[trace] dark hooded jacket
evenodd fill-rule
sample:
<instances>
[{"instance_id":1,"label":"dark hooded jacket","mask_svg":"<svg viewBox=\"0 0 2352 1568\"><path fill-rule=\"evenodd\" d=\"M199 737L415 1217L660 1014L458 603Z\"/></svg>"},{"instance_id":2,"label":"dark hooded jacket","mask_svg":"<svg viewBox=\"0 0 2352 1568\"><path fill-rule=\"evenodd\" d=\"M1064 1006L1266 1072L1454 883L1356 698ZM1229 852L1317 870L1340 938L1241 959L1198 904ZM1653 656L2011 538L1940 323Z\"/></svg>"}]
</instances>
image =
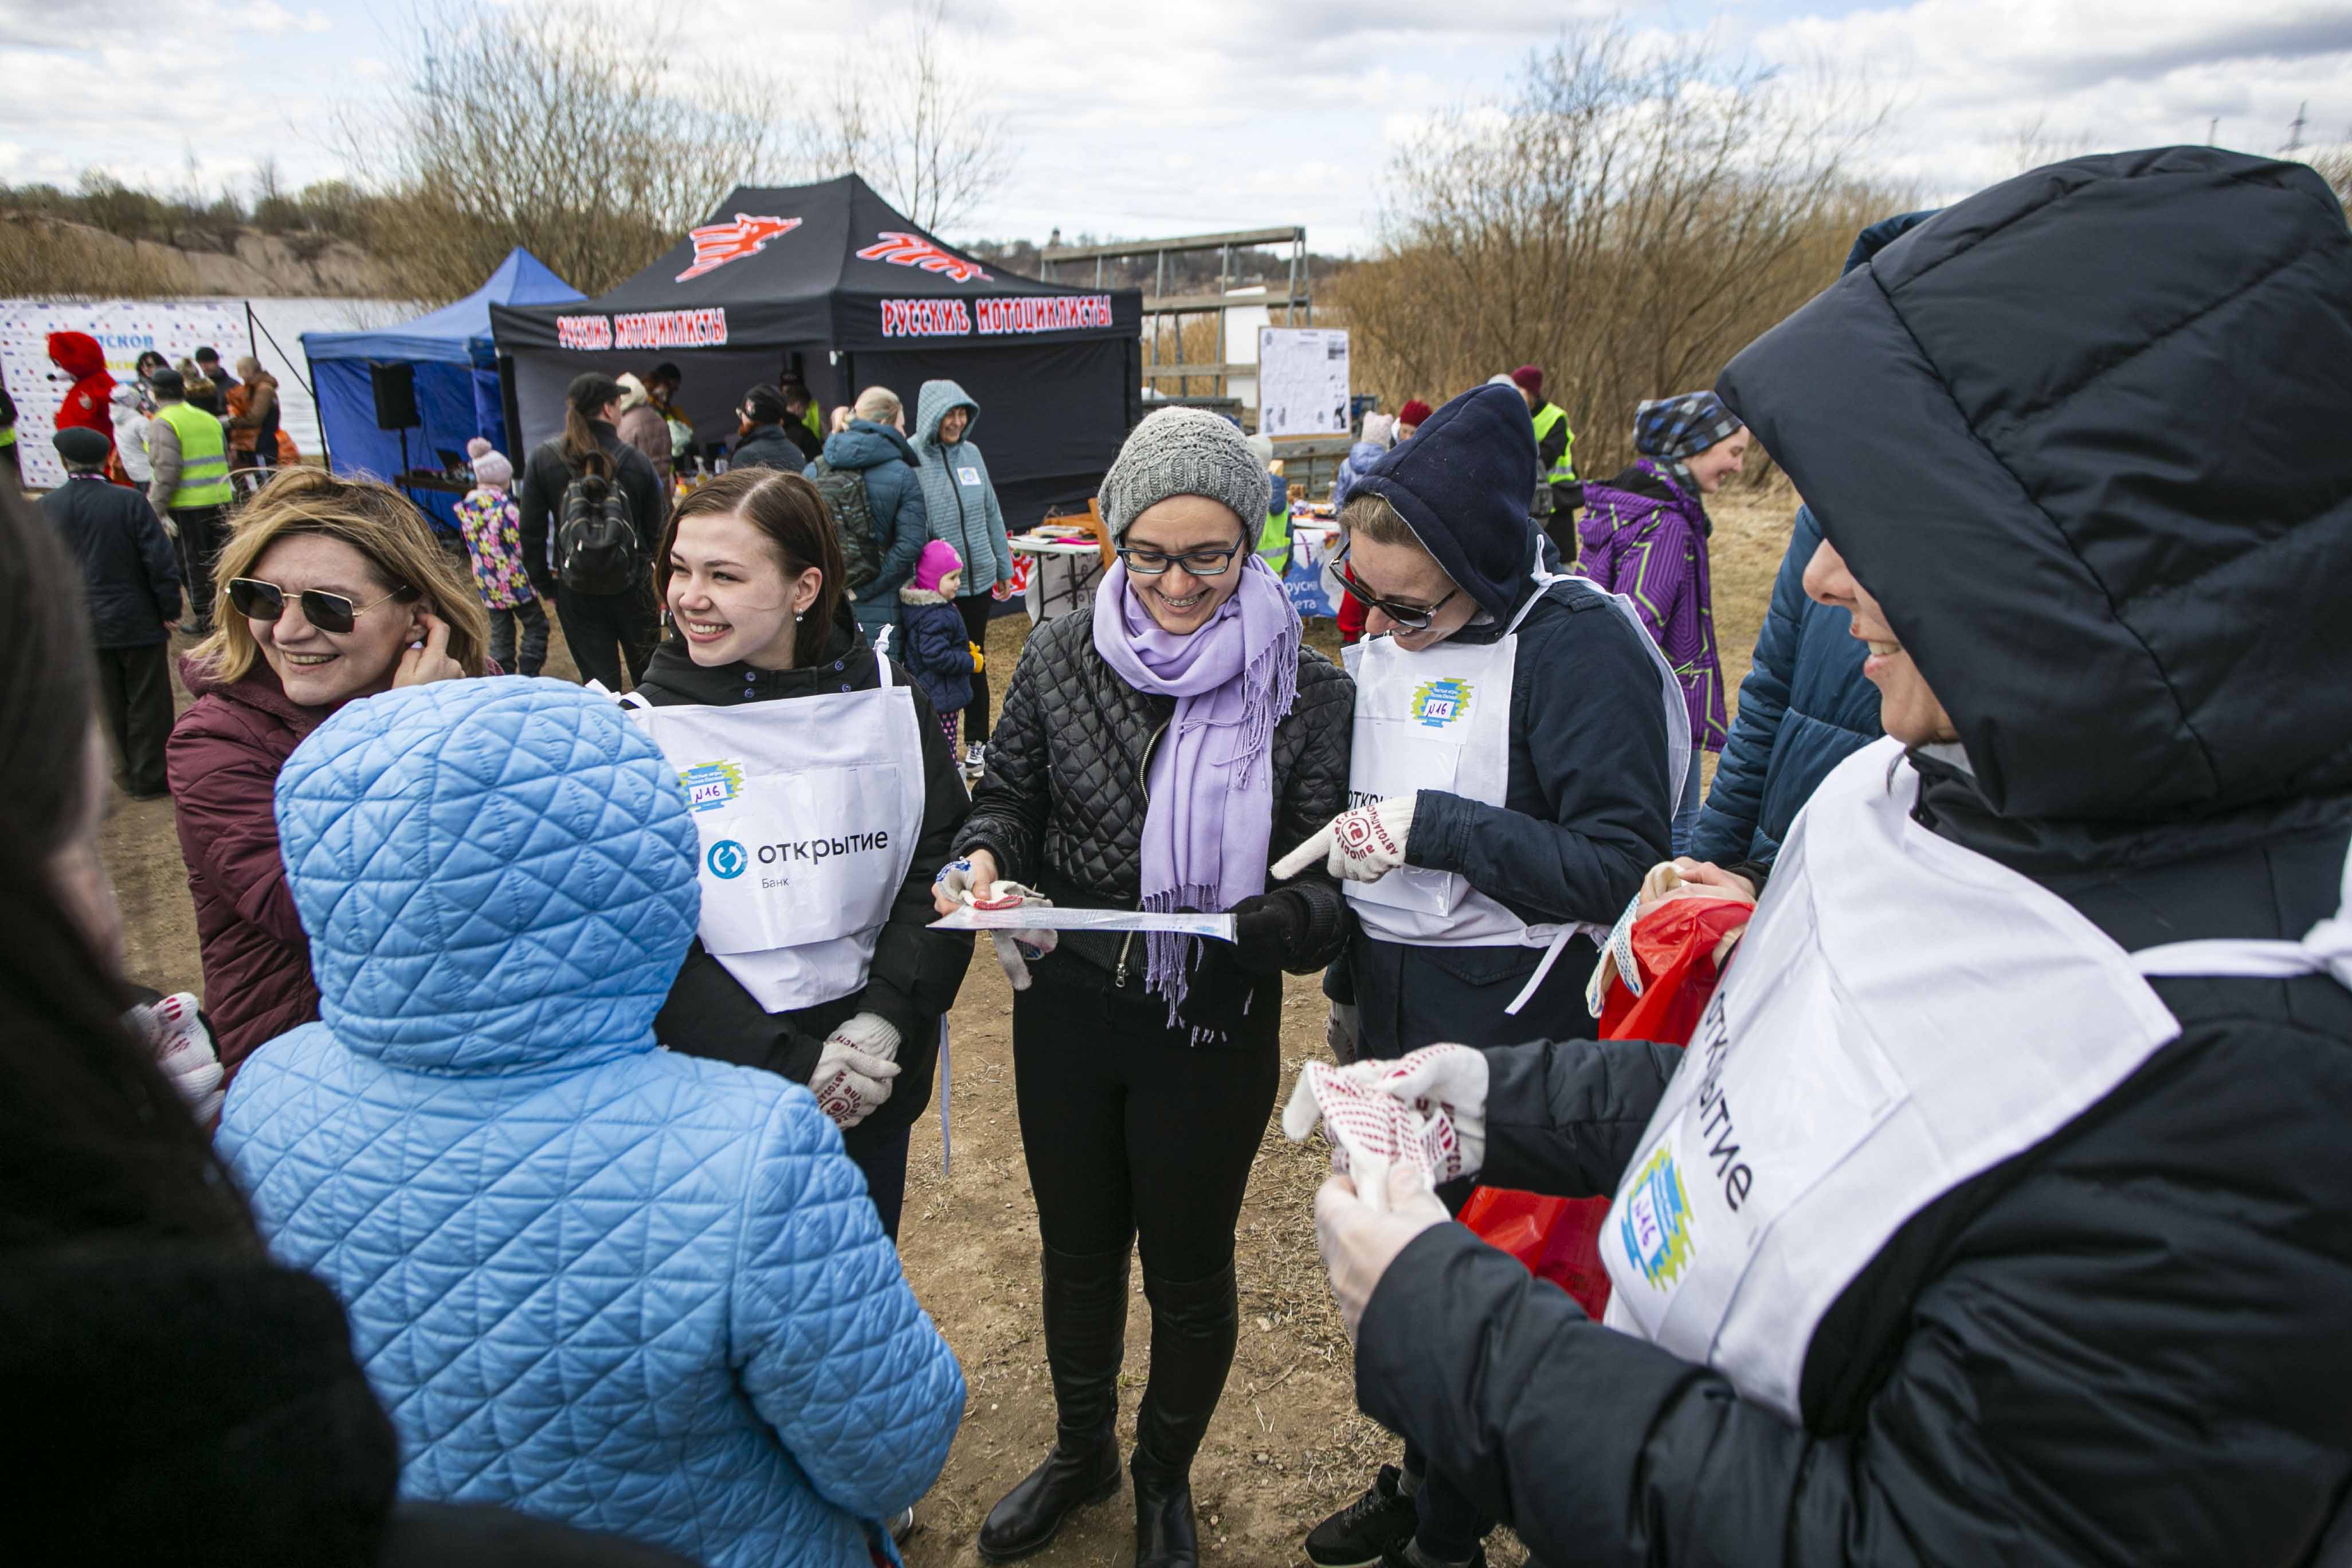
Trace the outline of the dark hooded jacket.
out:
<instances>
[{"instance_id":1,"label":"dark hooded jacket","mask_svg":"<svg viewBox=\"0 0 2352 1568\"><path fill-rule=\"evenodd\" d=\"M657 1037L673 1050L770 1070L805 1085L831 1031L858 1012L873 1012L898 1028L900 1073L887 1101L843 1136L854 1158L911 1126L929 1103L938 1049L937 1021L950 1009L970 961L971 938L926 929L933 918L929 885L970 811L970 801L950 748L921 689L894 662L894 682L914 688L924 767L925 810L919 840L873 954L866 986L846 997L784 1013L769 1015L697 939L654 1026ZM740 665L703 668L674 637L658 647L637 689L654 706L693 704L719 707L875 688L878 679L874 653L844 606L818 663L805 669L768 671Z\"/></svg>"},{"instance_id":2,"label":"dark hooded jacket","mask_svg":"<svg viewBox=\"0 0 2352 1568\"><path fill-rule=\"evenodd\" d=\"M1528 922L1614 922L1649 867L1669 856L1668 759L1660 678L1640 631L1587 581L1560 579L1519 626L1514 659L1506 799L1500 807L1431 789L1419 792L1406 847L1408 864L1457 874ZM1489 385L1452 400L1404 442L1378 458L1350 492L1384 498L1452 579L1480 605L1481 616L1449 639L1455 644L1494 643L1533 594L1538 535L1528 519L1523 475L1535 461L1533 430L1516 388ZM1539 990L1515 1018L1503 1011L1544 957L1538 947L1413 946L1370 939L1357 929L1326 990L1360 1008L1361 1044L1368 1056L1389 1057L1440 1040L1481 1045L1524 1037L1530 1030L1591 1031L1581 990L1597 955L1589 941L1572 940Z\"/></svg>"},{"instance_id":3,"label":"dark hooded jacket","mask_svg":"<svg viewBox=\"0 0 2352 1568\"><path fill-rule=\"evenodd\" d=\"M1811 512L1801 506L1738 697L1737 713L1690 844L1690 857L1724 865L1772 863L1798 812L1837 763L1881 735L1879 693L1861 672L1867 649L1849 635L1851 616L1843 607L1811 601L1801 580L1822 535ZM1934 214L1924 210L1883 220L1860 232L1843 270L1850 272Z\"/></svg>"},{"instance_id":4,"label":"dark hooded jacket","mask_svg":"<svg viewBox=\"0 0 2352 1568\"><path fill-rule=\"evenodd\" d=\"M2336 603L2352 549L2352 242L2340 209L2310 170L2203 147L2079 159L2012 180L1945 211L1835 286L1733 361L1719 390L1782 464L1951 715L1963 746L1920 753L1919 824L2055 891L2126 950L2201 937L2296 941L2337 909L2352 816L2352 626ZM1590 1325L1570 1300L1450 1225L1415 1237L1378 1285L1361 1323L1357 1386L1366 1411L1409 1434L1545 1560L1603 1563L2309 1563L2352 1488L2352 991L2315 974L2288 981L2192 977L2151 982L2182 1032L2074 1122L1916 1212L1844 1290L1811 1341L1794 1426L1654 1345ZM1658 1046L1548 1044L1492 1050L1485 1180L1562 1193L1612 1192L1677 1058Z\"/></svg>"},{"instance_id":5,"label":"dark hooded jacket","mask_svg":"<svg viewBox=\"0 0 2352 1568\"><path fill-rule=\"evenodd\" d=\"M883 554L877 576L858 587L855 610L860 626L869 637L898 623L898 591L911 579L918 559L930 536L924 489L919 477L920 459L905 436L893 427L860 418L825 439L822 462L834 468L861 472ZM816 464L806 464L808 478L816 478Z\"/></svg>"}]
</instances>

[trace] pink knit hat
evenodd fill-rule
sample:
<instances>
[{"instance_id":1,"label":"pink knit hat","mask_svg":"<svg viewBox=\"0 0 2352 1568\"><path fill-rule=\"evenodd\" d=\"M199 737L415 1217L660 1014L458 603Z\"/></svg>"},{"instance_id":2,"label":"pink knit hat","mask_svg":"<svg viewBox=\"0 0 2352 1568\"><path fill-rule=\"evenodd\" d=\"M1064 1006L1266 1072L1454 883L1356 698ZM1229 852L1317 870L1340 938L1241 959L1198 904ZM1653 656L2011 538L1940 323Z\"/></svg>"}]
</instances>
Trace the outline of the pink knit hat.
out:
<instances>
[{"instance_id":1,"label":"pink knit hat","mask_svg":"<svg viewBox=\"0 0 2352 1568\"><path fill-rule=\"evenodd\" d=\"M954 547L942 540L932 540L926 544L919 558L912 582L919 591L938 592L941 582L950 573L960 573L963 564Z\"/></svg>"}]
</instances>

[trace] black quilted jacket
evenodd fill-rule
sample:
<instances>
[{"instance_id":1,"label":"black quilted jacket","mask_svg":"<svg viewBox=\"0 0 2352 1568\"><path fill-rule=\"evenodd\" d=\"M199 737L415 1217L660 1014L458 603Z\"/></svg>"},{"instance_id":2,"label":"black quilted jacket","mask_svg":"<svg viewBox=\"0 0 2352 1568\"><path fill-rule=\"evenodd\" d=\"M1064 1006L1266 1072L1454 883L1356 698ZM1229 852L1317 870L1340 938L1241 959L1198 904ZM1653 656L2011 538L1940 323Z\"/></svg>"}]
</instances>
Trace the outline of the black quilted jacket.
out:
<instances>
[{"instance_id":1,"label":"black quilted jacket","mask_svg":"<svg viewBox=\"0 0 2352 1568\"><path fill-rule=\"evenodd\" d=\"M1031 635L988 744L988 773L975 791L973 810L957 840L957 854L985 847L994 855L1003 877L1029 884L1061 904L1131 910L1140 898L1140 842L1147 805L1144 774L1151 748L1173 714L1175 700L1140 692L1112 670L1093 647L1091 616L1081 613L1055 619ZM1277 859L1346 808L1353 706L1352 680L1321 654L1301 648L1295 705L1276 727L1273 748L1275 818L1268 854ZM1281 967L1301 974L1321 969L1339 953L1348 926L1338 884L1318 868L1272 887L1296 889L1307 918ZM1118 963L1118 940L1066 932L1060 952L1108 969Z\"/></svg>"}]
</instances>

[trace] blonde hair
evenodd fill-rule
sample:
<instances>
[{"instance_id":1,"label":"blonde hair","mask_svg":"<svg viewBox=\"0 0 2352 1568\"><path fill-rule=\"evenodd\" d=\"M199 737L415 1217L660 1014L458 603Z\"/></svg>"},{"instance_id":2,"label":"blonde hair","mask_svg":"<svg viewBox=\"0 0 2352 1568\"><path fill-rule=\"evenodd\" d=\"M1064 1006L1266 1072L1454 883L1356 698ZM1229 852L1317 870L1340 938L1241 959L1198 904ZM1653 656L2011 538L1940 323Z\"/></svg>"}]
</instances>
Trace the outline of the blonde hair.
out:
<instances>
[{"instance_id":1,"label":"blonde hair","mask_svg":"<svg viewBox=\"0 0 2352 1568\"><path fill-rule=\"evenodd\" d=\"M1409 545L1427 554L1426 548L1409 525L1386 500L1376 494L1360 494L1348 500L1339 512L1339 522L1350 539L1360 535L1380 544L1393 546Z\"/></svg>"},{"instance_id":2,"label":"blonde hair","mask_svg":"<svg viewBox=\"0 0 2352 1568\"><path fill-rule=\"evenodd\" d=\"M887 387L877 385L868 387L859 394L854 407L855 416L879 424L893 424L901 416L904 405L899 396Z\"/></svg>"},{"instance_id":3,"label":"blonde hair","mask_svg":"<svg viewBox=\"0 0 2352 1568\"><path fill-rule=\"evenodd\" d=\"M191 652L223 684L241 679L261 655L246 618L234 611L227 586L234 578L249 576L269 547L283 538L310 534L341 541L357 551L388 588L413 590L431 613L449 626L448 655L469 678L485 673L489 619L470 576L435 540L431 527L411 501L395 489L374 480L340 479L314 467L281 468L233 519L230 535L215 563L214 633Z\"/></svg>"}]
</instances>

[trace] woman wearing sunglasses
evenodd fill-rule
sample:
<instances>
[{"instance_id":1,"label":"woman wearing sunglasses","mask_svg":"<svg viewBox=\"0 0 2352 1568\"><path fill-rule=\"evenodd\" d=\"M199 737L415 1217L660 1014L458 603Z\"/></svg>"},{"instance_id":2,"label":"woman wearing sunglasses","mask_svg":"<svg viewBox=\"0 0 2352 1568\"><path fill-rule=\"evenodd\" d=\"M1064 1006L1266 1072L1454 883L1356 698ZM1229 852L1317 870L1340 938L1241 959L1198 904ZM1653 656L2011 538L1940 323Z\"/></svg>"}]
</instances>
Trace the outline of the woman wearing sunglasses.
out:
<instances>
[{"instance_id":1,"label":"woman wearing sunglasses","mask_svg":"<svg viewBox=\"0 0 2352 1568\"><path fill-rule=\"evenodd\" d=\"M1344 806L1350 686L1342 672L1302 645L1300 624L1279 583L1249 549L1265 508L1266 474L1234 425L1200 410L1165 410L1138 426L1102 485L1100 501L1120 558L1100 584L1092 612L1052 620L1033 635L1012 680L973 809L934 891L942 912L975 899L1037 894L1065 906L1234 912L1235 943L1171 935L1068 933L1032 973L1010 942L998 949L1014 987L1013 1043L1018 1110L1043 1245L1045 1332L1058 1416L1055 1448L990 1514L978 1537L982 1558L1005 1563L1044 1548L1072 1510L1116 1493L1121 1474L1115 1433L1130 1252L1139 1242L1152 1320L1150 1363L1132 1468L1141 1568L1172 1568L1198 1561L1188 1469L1221 1394L1236 1342L1234 1227L1277 1085L1283 972L1312 973L1339 950L1345 914L1336 884L1320 874L1270 889L1269 863Z\"/></svg>"},{"instance_id":2,"label":"woman wearing sunglasses","mask_svg":"<svg viewBox=\"0 0 2352 1568\"><path fill-rule=\"evenodd\" d=\"M1536 441L1517 388L1488 385L1451 401L1359 479L1340 516L1350 539L1339 578L1368 606L1367 638L1346 650L1356 688L1349 809L1276 867L1277 876L1311 868L1341 878L1356 921L1342 960L1328 975L1334 1050L1370 1058L1392 1058L1436 1042L1495 1045L1535 1036L1591 1037L1597 1030L1581 995L1597 948L1652 865L1668 857L1670 810L1690 743L1679 684L1628 606L1583 580L1545 573L1525 505ZM1401 1473L1389 1468L1364 1496L1309 1534L1306 1554L1322 1568L1370 1562L1414 1543L1416 1557L1454 1564L1477 1560L1482 1520L1410 1447Z\"/></svg>"},{"instance_id":3,"label":"woman wearing sunglasses","mask_svg":"<svg viewBox=\"0 0 2352 1568\"><path fill-rule=\"evenodd\" d=\"M285 884L273 810L278 768L302 739L345 703L396 687L485 673L488 616L464 568L440 548L412 503L384 484L338 479L314 468L289 468L271 480L238 515L216 564L215 632L183 658L182 679L196 700L178 720L166 748L166 772L196 917L206 1005L223 1066L230 1070L257 1046L318 1016L306 939Z\"/></svg>"}]
</instances>

